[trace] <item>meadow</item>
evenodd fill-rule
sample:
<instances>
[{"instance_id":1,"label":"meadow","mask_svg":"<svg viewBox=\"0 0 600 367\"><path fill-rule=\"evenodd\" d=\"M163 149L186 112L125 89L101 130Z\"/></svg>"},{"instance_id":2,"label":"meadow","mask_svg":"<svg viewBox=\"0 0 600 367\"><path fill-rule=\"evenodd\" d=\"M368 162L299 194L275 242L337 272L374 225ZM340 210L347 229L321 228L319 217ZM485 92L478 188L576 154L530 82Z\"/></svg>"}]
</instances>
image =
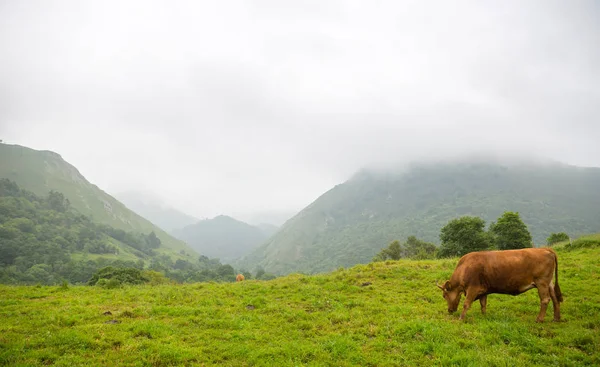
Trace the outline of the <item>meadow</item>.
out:
<instances>
[{"instance_id":1,"label":"meadow","mask_svg":"<svg viewBox=\"0 0 600 367\"><path fill-rule=\"evenodd\" d=\"M464 323L458 320L459 313L448 314L446 304L435 284L449 278L458 259L413 261L405 260L373 263L313 276L294 274L268 281L250 280L238 283L208 283L130 286L114 289L84 286L0 286L0 365L21 366L163 366L186 365L209 366L421 366L435 365L480 366L571 366L600 365L600 247L567 250L559 245L559 282L565 298L561 306L562 322L552 322L551 304L544 323L534 322L540 307L536 289L518 296L489 295L487 315L482 315L478 302L471 308Z\"/></svg>"}]
</instances>

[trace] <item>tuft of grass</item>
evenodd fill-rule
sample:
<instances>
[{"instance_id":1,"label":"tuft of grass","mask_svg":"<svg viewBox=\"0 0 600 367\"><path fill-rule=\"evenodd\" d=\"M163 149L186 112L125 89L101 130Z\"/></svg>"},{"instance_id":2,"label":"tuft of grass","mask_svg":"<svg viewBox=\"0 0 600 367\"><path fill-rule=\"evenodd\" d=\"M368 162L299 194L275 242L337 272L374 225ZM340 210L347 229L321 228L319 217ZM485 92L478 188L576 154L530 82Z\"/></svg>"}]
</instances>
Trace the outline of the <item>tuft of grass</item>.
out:
<instances>
[{"instance_id":1,"label":"tuft of grass","mask_svg":"<svg viewBox=\"0 0 600 367\"><path fill-rule=\"evenodd\" d=\"M600 347L600 248L596 247L571 249L561 245L554 247L559 255L559 280L565 301L561 305L562 323L551 322L552 310L550 305L545 324L534 323L540 306L536 290L517 296L488 295L488 313L482 316L478 304L473 306L464 322L458 321L458 314L448 315L444 301L435 283L451 276L457 259L411 261L405 260L366 264L312 276L296 274L268 281L250 280L240 283L162 284L133 286L125 285L112 289L98 287L0 286L0 365L57 366L117 365L288 366L334 365L339 366L456 365L465 366L600 365Z\"/></svg>"}]
</instances>

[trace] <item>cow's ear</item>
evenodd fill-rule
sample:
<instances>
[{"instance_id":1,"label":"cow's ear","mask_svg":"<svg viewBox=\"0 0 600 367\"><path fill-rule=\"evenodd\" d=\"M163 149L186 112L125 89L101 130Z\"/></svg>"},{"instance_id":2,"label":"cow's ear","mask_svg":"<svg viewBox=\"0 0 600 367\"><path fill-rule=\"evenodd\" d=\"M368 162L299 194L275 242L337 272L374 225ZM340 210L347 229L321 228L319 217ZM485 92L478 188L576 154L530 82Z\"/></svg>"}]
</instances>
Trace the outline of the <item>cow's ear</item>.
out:
<instances>
[{"instance_id":1,"label":"cow's ear","mask_svg":"<svg viewBox=\"0 0 600 367\"><path fill-rule=\"evenodd\" d=\"M446 291L450 291L451 290L451 286L450 281L446 281L443 287Z\"/></svg>"}]
</instances>

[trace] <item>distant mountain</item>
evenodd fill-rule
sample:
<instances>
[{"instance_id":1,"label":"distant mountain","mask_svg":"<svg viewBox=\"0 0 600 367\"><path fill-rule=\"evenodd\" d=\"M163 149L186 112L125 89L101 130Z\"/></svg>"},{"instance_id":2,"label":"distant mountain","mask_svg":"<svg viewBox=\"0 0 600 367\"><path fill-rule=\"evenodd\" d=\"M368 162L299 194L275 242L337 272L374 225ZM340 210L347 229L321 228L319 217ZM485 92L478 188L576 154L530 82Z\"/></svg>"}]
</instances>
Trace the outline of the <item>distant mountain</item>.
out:
<instances>
[{"instance_id":1,"label":"distant mountain","mask_svg":"<svg viewBox=\"0 0 600 367\"><path fill-rule=\"evenodd\" d=\"M88 181L76 168L67 162L56 152L36 150L18 145L0 144L0 178L7 178L15 182L22 188L41 196L46 196L51 189L63 194L70 202L71 206L97 223L104 224L127 231L139 232L147 234L153 231L163 244L156 252L166 254L173 258L197 258L198 254L182 241L175 238L147 220L129 209L119 201Z\"/></svg>"},{"instance_id":2,"label":"distant mountain","mask_svg":"<svg viewBox=\"0 0 600 367\"><path fill-rule=\"evenodd\" d=\"M369 262L376 252L394 239L404 240L410 235L439 244L439 231L450 219L465 215L481 216L488 223L495 220L505 211L518 211L531 232L536 244L542 244L551 232L564 231L573 236L600 231L600 168L583 168L560 164L516 163L510 164L461 162L414 165L406 170L392 173L363 170L349 180L329 190L287 222L261 246L237 261L236 265L252 269L260 265L266 270L281 274L297 271L310 272L328 271L340 267Z\"/></svg>"},{"instance_id":3,"label":"distant mountain","mask_svg":"<svg viewBox=\"0 0 600 367\"><path fill-rule=\"evenodd\" d=\"M259 228L237 220L228 216L221 215L211 219L204 220L172 232L176 237L186 242L193 248L200 253L211 258L218 258L223 262L231 261L248 253L266 240L269 236Z\"/></svg>"},{"instance_id":4,"label":"distant mountain","mask_svg":"<svg viewBox=\"0 0 600 367\"><path fill-rule=\"evenodd\" d=\"M132 191L128 191L115 194L114 196L128 207L164 230L168 232L196 223L200 220L165 204L155 197L151 195Z\"/></svg>"},{"instance_id":5,"label":"distant mountain","mask_svg":"<svg viewBox=\"0 0 600 367\"><path fill-rule=\"evenodd\" d=\"M276 233L279 228L280 227L267 223L263 223L256 225L265 235L266 237L270 237L272 235Z\"/></svg>"},{"instance_id":6,"label":"distant mountain","mask_svg":"<svg viewBox=\"0 0 600 367\"><path fill-rule=\"evenodd\" d=\"M257 226L264 224L270 224L278 227L282 226L285 222L294 216L298 212L291 210L273 210L269 211L259 211L251 213L238 214L234 214L233 216L246 223Z\"/></svg>"}]
</instances>

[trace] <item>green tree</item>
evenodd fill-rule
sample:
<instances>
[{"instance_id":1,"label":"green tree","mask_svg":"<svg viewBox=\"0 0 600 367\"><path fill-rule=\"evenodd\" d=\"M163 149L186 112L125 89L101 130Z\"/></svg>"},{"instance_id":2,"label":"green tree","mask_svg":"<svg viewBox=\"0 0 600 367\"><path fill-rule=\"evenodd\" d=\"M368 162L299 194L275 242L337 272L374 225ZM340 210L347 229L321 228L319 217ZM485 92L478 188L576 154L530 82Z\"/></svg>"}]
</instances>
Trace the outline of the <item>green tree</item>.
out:
<instances>
[{"instance_id":1,"label":"green tree","mask_svg":"<svg viewBox=\"0 0 600 367\"><path fill-rule=\"evenodd\" d=\"M216 270L217 274L223 279L225 280L234 281L235 279L235 274L236 276L234 269L231 265L227 264L219 266Z\"/></svg>"},{"instance_id":2,"label":"green tree","mask_svg":"<svg viewBox=\"0 0 600 367\"><path fill-rule=\"evenodd\" d=\"M184 270L193 269L193 264L186 260L177 259L174 264L173 267L174 269L179 270Z\"/></svg>"},{"instance_id":3,"label":"green tree","mask_svg":"<svg viewBox=\"0 0 600 367\"><path fill-rule=\"evenodd\" d=\"M2 178L1 180L0 178L0 196L18 196L20 193L20 189L16 183L6 178Z\"/></svg>"},{"instance_id":4,"label":"green tree","mask_svg":"<svg viewBox=\"0 0 600 367\"><path fill-rule=\"evenodd\" d=\"M67 211L70 207L70 203L68 199L66 199L62 193L52 190L51 190L48 195L47 201L50 209L54 210L58 212L63 212Z\"/></svg>"},{"instance_id":5,"label":"green tree","mask_svg":"<svg viewBox=\"0 0 600 367\"><path fill-rule=\"evenodd\" d=\"M161 244L161 242L160 240L153 231L147 236L147 242L149 247L153 249L159 248Z\"/></svg>"},{"instance_id":6,"label":"green tree","mask_svg":"<svg viewBox=\"0 0 600 367\"><path fill-rule=\"evenodd\" d=\"M426 242L419 239L414 236L409 236L405 244L405 256L412 259L429 259L434 258L437 248L433 243Z\"/></svg>"},{"instance_id":7,"label":"green tree","mask_svg":"<svg viewBox=\"0 0 600 367\"><path fill-rule=\"evenodd\" d=\"M9 230L10 231L10 227L17 229L22 232L27 233L34 233L35 231L35 223L31 220L27 218L15 218L5 223L5 225Z\"/></svg>"},{"instance_id":8,"label":"green tree","mask_svg":"<svg viewBox=\"0 0 600 367\"><path fill-rule=\"evenodd\" d=\"M394 260L398 260L403 257L404 248L396 239L389 244L388 248L383 248L373 259L373 261L383 261L389 259Z\"/></svg>"},{"instance_id":9,"label":"green tree","mask_svg":"<svg viewBox=\"0 0 600 367\"><path fill-rule=\"evenodd\" d=\"M532 247L532 237L525 223L522 221L518 212L512 212L506 211L497 221L490 226L490 231L493 235L493 240L496 246L499 250L516 249Z\"/></svg>"},{"instance_id":10,"label":"green tree","mask_svg":"<svg viewBox=\"0 0 600 367\"><path fill-rule=\"evenodd\" d=\"M550 245L560 242L569 240L571 238L564 232L561 232L557 233L551 233L549 237L547 239L547 244Z\"/></svg>"},{"instance_id":11,"label":"green tree","mask_svg":"<svg viewBox=\"0 0 600 367\"><path fill-rule=\"evenodd\" d=\"M485 250L490 248L491 242L489 236L485 231L485 221L479 217L469 216L465 216L451 220L441 230L440 236L441 244L438 254L439 257L448 257L461 256L470 252Z\"/></svg>"}]
</instances>

